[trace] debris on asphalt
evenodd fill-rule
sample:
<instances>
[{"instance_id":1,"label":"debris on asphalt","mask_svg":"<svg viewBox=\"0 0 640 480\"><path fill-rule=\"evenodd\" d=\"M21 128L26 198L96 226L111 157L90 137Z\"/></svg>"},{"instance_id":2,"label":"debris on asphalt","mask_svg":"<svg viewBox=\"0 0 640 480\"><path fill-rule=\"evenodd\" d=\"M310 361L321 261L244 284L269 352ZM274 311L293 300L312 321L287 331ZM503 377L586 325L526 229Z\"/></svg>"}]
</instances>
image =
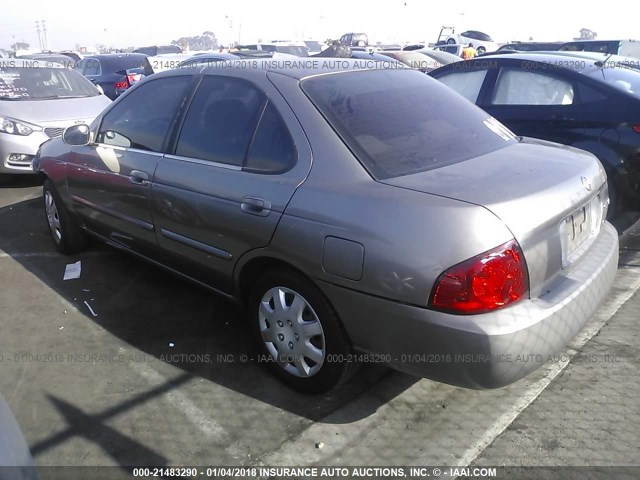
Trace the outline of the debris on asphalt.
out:
<instances>
[{"instance_id":1,"label":"debris on asphalt","mask_svg":"<svg viewBox=\"0 0 640 480\"><path fill-rule=\"evenodd\" d=\"M65 271L63 279L64 281L74 279L80 278L81 272L81 261L71 264L66 265Z\"/></svg>"},{"instance_id":2,"label":"debris on asphalt","mask_svg":"<svg viewBox=\"0 0 640 480\"><path fill-rule=\"evenodd\" d=\"M59 329L60 330L64 329L64 326L60 326Z\"/></svg>"},{"instance_id":3,"label":"debris on asphalt","mask_svg":"<svg viewBox=\"0 0 640 480\"><path fill-rule=\"evenodd\" d=\"M319 442L315 444L315 447L318 449L322 449L324 447L324 443L323 442Z\"/></svg>"},{"instance_id":4,"label":"debris on asphalt","mask_svg":"<svg viewBox=\"0 0 640 480\"><path fill-rule=\"evenodd\" d=\"M87 301L84 301L84 303L87 307L93 316L96 317L98 316L93 310Z\"/></svg>"},{"instance_id":5,"label":"debris on asphalt","mask_svg":"<svg viewBox=\"0 0 640 480\"><path fill-rule=\"evenodd\" d=\"M175 345L173 342L170 342L169 345L169 347L173 348Z\"/></svg>"},{"instance_id":6,"label":"debris on asphalt","mask_svg":"<svg viewBox=\"0 0 640 480\"><path fill-rule=\"evenodd\" d=\"M89 292L92 290L88 289L82 289L83 292Z\"/></svg>"}]
</instances>

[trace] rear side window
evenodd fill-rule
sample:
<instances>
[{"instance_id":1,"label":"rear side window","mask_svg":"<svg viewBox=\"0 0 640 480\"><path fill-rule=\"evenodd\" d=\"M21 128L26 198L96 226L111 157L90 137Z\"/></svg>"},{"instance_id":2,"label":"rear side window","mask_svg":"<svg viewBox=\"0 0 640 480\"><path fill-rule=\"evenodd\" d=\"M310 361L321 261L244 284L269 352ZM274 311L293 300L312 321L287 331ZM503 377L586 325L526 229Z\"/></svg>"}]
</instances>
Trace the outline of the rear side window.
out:
<instances>
[{"instance_id":1,"label":"rear side window","mask_svg":"<svg viewBox=\"0 0 640 480\"><path fill-rule=\"evenodd\" d=\"M573 103L574 97L574 89L572 83L557 77L540 73L510 69L502 69L499 76L494 92L492 103L493 105L569 105Z\"/></svg>"},{"instance_id":2,"label":"rear side window","mask_svg":"<svg viewBox=\"0 0 640 480\"><path fill-rule=\"evenodd\" d=\"M303 90L374 178L385 179L438 168L456 163L500 149L516 141L514 134L484 112L440 83L415 70L371 70L348 72L312 77L301 82Z\"/></svg>"},{"instance_id":3,"label":"rear side window","mask_svg":"<svg viewBox=\"0 0 640 480\"><path fill-rule=\"evenodd\" d=\"M177 111L183 101L186 90L191 80L191 76L178 76L174 77L166 77L140 85L117 104L104 116L98 135L98 142L109 145L127 147L156 152L162 152L166 137L171 127Z\"/></svg>"},{"instance_id":4,"label":"rear side window","mask_svg":"<svg viewBox=\"0 0 640 480\"><path fill-rule=\"evenodd\" d=\"M487 73L487 70L479 70L457 73L452 73L438 78L439 81L455 91L470 101L474 103L477 101L479 94Z\"/></svg>"},{"instance_id":5,"label":"rear side window","mask_svg":"<svg viewBox=\"0 0 640 480\"><path fill-rule=\"evenodd\" d=\"M84 75L87 76L99 76L101 73L101 68L100 64L97 60L93 59L88 59L85 66Z\"/></svg>"},{"instance_id":6,"label":"rear side window","mask_svg":"<svg viewBox=\"0 0 640 480\"><path fill-rule=\"evenodd\" d=\"M247 153L260 114L267 98L251 84L243 80L227 77L205 76L194 97L182 127L176 150L177 155L220 163L241 166Z\"/></svg>"},{"instance_id":7,"label":"rear side window","mask_svg":"<svg viewBox=\"0 0 640 480\"><path fill-rule=\"evenodd\" d=\"M292 138L285 123L273 105L269 101L262 115L248 155L244 166L244 170L256 173L282 173L293 167L297 158L297 152Z\"/></svg>"}]
</instances>

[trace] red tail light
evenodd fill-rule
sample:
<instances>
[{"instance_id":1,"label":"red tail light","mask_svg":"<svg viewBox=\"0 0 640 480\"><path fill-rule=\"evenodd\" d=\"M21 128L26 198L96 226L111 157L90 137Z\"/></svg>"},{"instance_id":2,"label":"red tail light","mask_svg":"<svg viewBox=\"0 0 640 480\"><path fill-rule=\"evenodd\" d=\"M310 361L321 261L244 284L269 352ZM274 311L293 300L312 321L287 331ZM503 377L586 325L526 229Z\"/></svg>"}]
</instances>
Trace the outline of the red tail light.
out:
<instances>
[{"instance_id":1,"label":"red tail light","mask_svg":"<svg viewBox=\"0 0 640 480\"><path fill-rule=\"evenodd\" d=\"M636 124L638 125L633 125L632 128L636 133L640 133L640 124Z\"/></svg>"},{"instance_id":2,"label":"red tail light","mask_svg":"<svg viewBox=\"0 0 640 480\"><path fill-rule=\"evenodd\" d=\"M129 84L132 85L138 81L142 79L142 74L138 74L129 74L127 75L127 79Z\"/></svg>"},{"instance_id":3,"label":"red tail light","mask_svg":"<svg viewBox=\"0 0 640 480\"><path fill-rule=\"evenodd\" d=\"M121 81L115 83L115 88L118 89L125 89L129 88L130 85L128 81Z\"/></svg>"},{"instance_id":4,"label":"red tail light","mask_svg":"<svg viewBox=\"0 0 640 480\"><path fill-rule=\"evenodd\" d=\"M528 294L529 286L527 269L523 254L517 242L513 240L492 250L472 258L449 269L440 275L433 290L429 306L434 309L457 314L477 314L496 310L519 301Z\"/></svg>"}]
</instances>

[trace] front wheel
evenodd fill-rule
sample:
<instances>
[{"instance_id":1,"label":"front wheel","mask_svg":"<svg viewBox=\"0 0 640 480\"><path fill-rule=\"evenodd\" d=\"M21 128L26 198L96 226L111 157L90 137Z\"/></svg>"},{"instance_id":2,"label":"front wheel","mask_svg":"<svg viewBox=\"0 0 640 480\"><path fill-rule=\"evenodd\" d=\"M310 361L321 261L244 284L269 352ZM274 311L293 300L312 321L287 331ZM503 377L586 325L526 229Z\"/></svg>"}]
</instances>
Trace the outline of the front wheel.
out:
<instances>
[{"instance_id":1,"label":"front wheel","mask_svg":"<svg viewBox=\"0 0 640 480\"><path fill-rule=\"evenodd\" d=\"M44 183L43 188L43 196L46 218L50 233L56 247L59 251L65 254L77 253L85 248L87 244L87 236L66 208L59 194L55 188L51 180L47 179Z\"/></svg>"},{"instance_id":2,"label":"front wheel","mask_svg":"<svg viewBox=\"0 0 640 480\"><path fill-rule=\"evenodd\" d=\"M293 389L307 393L321 393L331 390L346 380L355 366L350 357L352 351L350 343L334 310L322 293L309 279L293 271L285 270L274 270L266 273L258 280L252 290L249 300L248 317L261 352L277 376Z\"/></svg>"},{"instance_id":3,"label":"front wheel","mask_svg":"<svg viewBox=\"0 0 640 480\"><path fill-rule=\"evenodd\" d=\"M477 50L477 54L480 55L481 55L485 53L486 53L486 49L483 47L479 47Z\"/></svg>"},{"instance_id":4,"label":"front wheel","mask_svg":"<svg viewBox=\"0 0 640 480\"><path fill-rule=\"evenodd\" d=\"M456 40L454 38L450 38L447 40L447 44L454 45L452 44L456 44Z\"/></svg>"}]
</instances>

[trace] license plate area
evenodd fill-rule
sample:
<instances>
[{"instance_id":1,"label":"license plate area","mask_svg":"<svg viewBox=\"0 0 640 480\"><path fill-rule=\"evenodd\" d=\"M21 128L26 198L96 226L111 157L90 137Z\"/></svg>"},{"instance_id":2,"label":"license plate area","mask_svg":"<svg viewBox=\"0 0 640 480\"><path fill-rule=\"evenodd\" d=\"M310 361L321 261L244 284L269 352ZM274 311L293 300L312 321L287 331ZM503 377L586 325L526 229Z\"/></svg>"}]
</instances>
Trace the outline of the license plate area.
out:
<instances>
[{"instance_id":1,"label":"license plate area","mask_svg":"<svg viewBox=\"0 0 640 480\"><path fill-rule=\"evenodd\" d=\"M563 255L563 269L570 265L586 251L598 233L602 222L603 206L600 193L574 211L564 219L561 225L562 245Z\"/></svg>"}]
</instances>

